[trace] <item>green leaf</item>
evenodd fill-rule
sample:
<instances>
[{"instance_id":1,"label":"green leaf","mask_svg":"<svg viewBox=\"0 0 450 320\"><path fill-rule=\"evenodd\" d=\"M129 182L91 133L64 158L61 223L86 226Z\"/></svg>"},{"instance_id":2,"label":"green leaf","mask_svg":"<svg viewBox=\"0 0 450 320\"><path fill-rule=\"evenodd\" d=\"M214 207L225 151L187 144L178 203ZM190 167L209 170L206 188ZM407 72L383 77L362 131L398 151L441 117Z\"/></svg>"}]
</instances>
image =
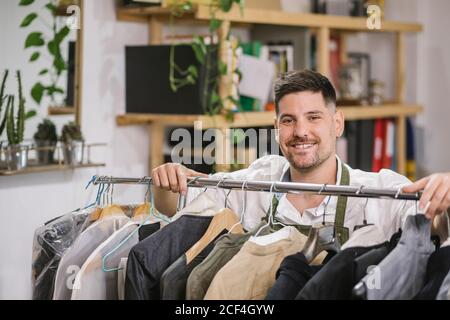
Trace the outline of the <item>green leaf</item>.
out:
<instances>
[{"instance_id":1,"label":"green leaf","mask_svg":"<svg viewBox=\"0 0 450 320\"><path fill-rule=\"evenodd\" d=\"M222 20L215 19L211 19L210 23L209 28L211 32L215 32L218 28L219 29L222 24Z\"/></svg>"},{"instance_id":2,"label":"green leaf","mask_svg":"<svg viewBox=\"0 0 450 320\"><path fill-rule=\"evenodd\" d=\"M58 75L63 71L66 69L66 64L64 60L60 57L56 58L55 59L53 65L57 71Z\"/></svg>"},{"instance_id":3,"label":"green leaf","mask_svg":"<svg viewBox=\"0 0 450 320\"><path fill-rule=\"evenodd\" d=\"M32 118L36 116L37 115L37 111L35 110L29 110L25 115L25 120L31 119Z\"/></svg>"},{"instance_id":4,"label":"green leaf","mask_svg":"<svg viewBox=\"0 0 450 320\"><path fill-rule=\"evenodd\" d=\"M48 69L44 69L40 71L39 74L40 75L44 75L48 73Z\"/></svg>"},{"instance_id":5,"label":"green leaf","mask_svg":"<svg viewBox=\"0 0 450 320\"><path fill-rule=\"evenodd\" d=\"M54 40L57 45L61 44L64 39L69 35L70 31L70 29L66 26L65 26L57 33Z\"/></svg>"},{"instance_id":6,"label":"green leaf","mask_svg":"<svg viewBox=\"0 0 450 320\"><path fill-rule=\"evenodd\" d=\"M42 37L42 33L40 32L34 32L30 34L29 34L25 42L25 48L33 47L39 47L44 45L45 43Z\"/></svg>"},{"instance_id":7,"label":"green leaf","mask_svg":"<svg viewBox=\"0 0 450 320\"><path fill-rule=\"evenodd\" d=\"M40 53L38 52L34 52L31 57L30 60L30 62L34 62L35 61L40 57Z\"/></svg>"},{"instance_id":8,"label":"green leaf","mask_svg":"<svg viewBox=\"0 0 450 320\"><path fill-rule=\"evenodd\" d=\"M52 41L48 42L47 47L50 54L54 56L60 55L59 50L59 46L57 46L54 40L50 40Z\"/></svg>"},{"instance_id":9,"label":"green leaf","mask_svg":"<svg viewBox=\"0 0 450 320\"><path fill-rule=\"evenodd\" d=\"M31 13L25 17L22 22L20 26L22 28L29 26L37 17L37 14L35 13Z\"/></svg>"},{"instance_id":10,"label":"green leaf","mask_svg":"<svg viewBox=\"0 0 450 320\"><path fill-rule=\"evenodd\" d=\"M54 93L58 93L63 94L64 92L65 91L61 88L54 86L49 86L51 87L46 87L45 89L49 95L53 95Z\"/></svg>"},{"instance_id":11,"label":"green leaf","mask_svg":"<svg viewBox=\"0 0 450 320\"><path fill-rule=\"evenodd\" d=\"M188 84L193 84L191 85L195 84L195 80L193 76L192 75L188 75L186 78L186 80Z\"/></svg>"},{"instance_id":12,"label":"green leaf","mask_svg":"<svg viewBox=\"0 0 450 320\"><path fill-rule=\"evenodd\" d=\"M44 7L47 8L53 15L56 12L57 8L56 6L51 3L49 3Z\"/></svg>"},{"instance_id":13,"label":"green leaf","mask_svg":"<svg viewBox=\"0 0 450 320\"><path fill-rule=\"evenodd\" d=\"M187 70L190 75L195 79L199 78L198 77L198 71L196 66L192 65L190 65Z\"/></svg>"},{"instance_id":14,"label":"green leaf","mask_svg":"<svg viewBox=\"0 0 450 320\"><path fill-rule=\"evenodd\" d=\"M33 3L35 1L33 0L20 0L19 6L27 6Z\"/></svg>"},{"instance_id":15,"label":"green leaf","mask_svg":"<svg viewBox=\"0 0 450 320\"><path fill-rule=\"evenodd\" d=\"M220 101L220 97L214 90L211 95L210 101L211 105L214 105Z\"/></svg>"},{"instance_id":16,"label":"green leaf","mask_svg":"<svg viewBox=\"0 0 450 320\"><path fill-rule=\"evenodd\" d=\"M191 46L193 50L197 60L199 63L204 64L205 60L206 52L206 46L202 37L196 36L195 36L193 40L193 42Z\"/></svg>"},{"instance_id":17,"label":"green leaf","mask_svg":"<svg viewBox=\"0 0 450 320\"><path fill-rule=\"evenodd\" d=\"M233 2L233 0L220 0L220 8L225 12L229 12L232 6Z\"/></svg>"},{"instance_id":18,"label":"green leaf","mask_svg":"<svg viewBox=\"0 0 450 320\"><path fill-rule=\"evenodd\" d=\"M39 104L40 104L42 99L45 88L40 82L37 82L33 87L31 91L31 95L35 102Z\"/></svg>"},{"instance_id":19,"label":"green leaf","mask_svg":"<svg viewBox=\"0 0 450 320\"><path fill-rule=\"evenodd\" d=\"M219 73L222 75L226 75L227 73L227 65L221 60L219 60Z\"/></svg>"}]
</instances>

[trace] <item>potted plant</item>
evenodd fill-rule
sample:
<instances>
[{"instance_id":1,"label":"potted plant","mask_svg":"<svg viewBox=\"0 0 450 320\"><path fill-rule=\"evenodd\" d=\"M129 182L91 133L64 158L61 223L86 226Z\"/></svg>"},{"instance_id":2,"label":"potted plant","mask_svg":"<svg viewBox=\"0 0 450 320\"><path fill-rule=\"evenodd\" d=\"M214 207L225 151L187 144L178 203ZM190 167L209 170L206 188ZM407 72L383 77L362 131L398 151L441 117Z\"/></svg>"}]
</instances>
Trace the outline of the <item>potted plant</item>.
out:
<instances>
[{"instance_id":1,"label":"potted plant","mask_svg":"<svg viewBox=\"0 0 450 320\"><path fill-rule=\"evenodd\" d=\"M47 58L44 53L49 53L51 58L46 60L48 60L47 66L40 71L37 78L40 79L33 86L31 90L31 96L37 104L41 104L42 97L49 97L52 105L64 105L65 89L59 86L60 79L64 71L68 69L67 62L63 55L62 50L64 41L69 35L71 31L67 24L58 20L58 11L61 4L66 6L68 1L48 0L45 6L40 11L30 12L24 17L19 28L32 29L25 40L25 49L32 51L29 61L32 63ZM28 7L36 1L34 0L20 0L19 6L24 7ZM42 24L36 23L39 19L44 22L44 27L48 25L47 31L42 30ZM51 20L47 22L49 14Z\"/></svg>"},{"instance_id":2,"label":"potted plant","mask_svg":"<svg viewBox=\"0 0 450 320\"><path fill-rule=\"evenodd\" d=\"M27 166L28 158L28 147L23 145L25 124L25 100L23 97L22 90L21 75L19 71L17 71L19 97L17 114L15 114L15 95L9 95L4 99L7 99L7 104L4 121L2 122L6 123L6 131L7 133L8 145L5 151L7 164L9 170L21 170Z\"/></svg>"},{"instance_id":3,"label":"potted plant","mask_svg":"<svg viewBox=\"0 0 450 320\"><path fill-rule=\"evenodd\" d=\"M2 135L4 130L7 129L7 138L9 145L5 147L3 145L3 141L0 141L0 155L6 154L6 165L3 158L0 167L3 168L7 167L11 170L16 170L25 167L27 162L27 154L28 148L20 145L23 141L24 131L24 122L28 119L36 115L36 110L31 110L25 113L25 100L22 93L21 73L17 70L17 75L19 96L18 101L19 99L18 113L15 121L14 116L14 95L4 93L9 71L5 69L0 87L0 116L3 108L6 104L6 108L0 122L0 136Z\"/></svg>"},{"instance_id":4,"label":"potted plant","mask_svg":"<svg viewBox=\"0 0 450 320\"><path fill-rule=\"evenodd\" d=\"M57 137L56 126L50 119L45 119L38 125L38 129L34 136L35 143L37 147L37 155L38 163L42 165L50 164L54 162L54 153L57 142Z\"/></svg>"},{"instance_id":5,"label":"potted plant","mask_svg":"<svg viewBox=\"0 0 450 320\"><path fill-rule=\"evenodd\" d=\"M61 141L63 145L64 163L68 165L77 165L83 163L84 149L84 141L82 133L79 125L72 121L67 124L63 126L61 137Z\"/></svg>"}]
</instances>

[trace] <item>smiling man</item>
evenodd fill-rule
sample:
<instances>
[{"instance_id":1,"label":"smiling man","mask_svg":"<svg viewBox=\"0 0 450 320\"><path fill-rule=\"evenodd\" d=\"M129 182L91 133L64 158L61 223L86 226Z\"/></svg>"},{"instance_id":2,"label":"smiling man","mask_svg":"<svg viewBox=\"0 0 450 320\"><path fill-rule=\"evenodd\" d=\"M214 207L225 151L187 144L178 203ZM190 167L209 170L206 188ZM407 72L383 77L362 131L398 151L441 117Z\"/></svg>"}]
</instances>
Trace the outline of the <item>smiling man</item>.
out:
<instances>
[{"instance_id":1,"label":"smiling man","mask_svg":"<svg viewBox=\"0 0 450 320\"><path fill-rule=\"evenodd\" d=\"M384 169L377 173L367 172L352 168L342 162L336 154L336 140L344 133L344 114L336 108L336 93L330 81L319 73L306 70L286 73L277 79L274 87L276 111L275 127L277 131L277 137L283 156L273 155L262 157L251 164L249 168L231 173L217 173L217 177L225 176L229 179L280 181L325 184L334 184L383 188L399 188L409 185L406 190L413 193L425 187L421 208L425 205L424 201L430 202L427 214L431 218L447 209L450 205L450 178L448 174L437 174L412 184L407 178L388 169ZM401 227L407 215L417 213L415 203L410 201L352 198L311 194L295 195L278 194L272 195L261 192L248 192L246 200L247 206L243 207L243 191L232 191L227 197L228 206L243 217L244 228L253 228L267 215L271 202L276 219L286 224L305 225L310 226L324 221L331 222L347 230L342 236L341 242L345 242L358 225L362 225L365 221L377 225L386 240ZM187 176L203 176L199 173L191 170L179 164L168 163L152 170L152 175L155 185L171 191L185 193L187 189L186 180ZM225 190L207 190L211 197L220 203L225 203ZM203 190L195 188L189 188L188 201L199 195Z\"/></svg>"}]
</instances>

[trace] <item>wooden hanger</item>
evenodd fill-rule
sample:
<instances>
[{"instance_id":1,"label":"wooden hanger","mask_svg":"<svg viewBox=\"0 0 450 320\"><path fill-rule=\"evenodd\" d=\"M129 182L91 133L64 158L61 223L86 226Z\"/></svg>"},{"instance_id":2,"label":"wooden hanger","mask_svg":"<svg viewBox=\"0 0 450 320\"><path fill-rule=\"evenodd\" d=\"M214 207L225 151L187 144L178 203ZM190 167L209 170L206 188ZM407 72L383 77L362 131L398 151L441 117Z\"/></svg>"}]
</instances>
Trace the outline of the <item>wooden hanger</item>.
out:
<instances>
[{"instance_id":1,"label":"wooden hanger","mask_svg":"<svg viewBox=\"0 0 450 320\"><path fill-rule=\"evenodd\" d=\"M225 230L230 230L234 226L232 233L237 234L243 234L244 232L242 225L240 224L236 214L231 210L226 208L220 211L214 215L210 223L208 228L205 233L200 240L196 243L185 253L187 265L197 256L213 241L219 236L221 232Z\"/></svg>"},{"instance_id":2,"label":"wooden hanger","mask_svg":"<svg viewBox=\"0 0 450 320\"><path fill-rule=\"evenodd\" d=\"M100 220L100 214L101 216L102 209L101 207L97 207L90 215L90 221L94 222L98 220L99 218Z\"/></svg>"},{"instance_id":3,"label":"wooden hanger","mask_svg":"<svg viewBox=\"0 0 450 320\"><path fill-rule=\"evenodd\" d=\"M101 212L99 219L102 219L108 216L117 215L121 215L126 216L124 212L120 206L118 205L112 204L103 209Z\"/></svg>"},{"instance_id":4,"label":"wooden hanger","mask_svg":"<svg viewBox=\"0 0 450 320\"><path fill-rule=\"evenodd\" d=\"M132 219L135 220L139 220L143 219L147 216L149 215L150 209L150 204L149 202L145 202L137 207L133 212Z\"/></svg>"}]
</instances>

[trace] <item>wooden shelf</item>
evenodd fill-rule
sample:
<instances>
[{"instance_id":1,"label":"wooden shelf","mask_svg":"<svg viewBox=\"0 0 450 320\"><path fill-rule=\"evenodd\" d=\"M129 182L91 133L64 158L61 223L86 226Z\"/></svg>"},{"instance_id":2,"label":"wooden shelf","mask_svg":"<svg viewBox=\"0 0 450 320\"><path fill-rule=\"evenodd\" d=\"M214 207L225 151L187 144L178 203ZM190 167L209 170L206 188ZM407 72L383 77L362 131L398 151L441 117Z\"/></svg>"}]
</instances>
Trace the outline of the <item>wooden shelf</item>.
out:
<instances>
[{"instance_id":1,"label":"wooden shelf","mask_svg":"<svg viewBox=\"0 0 450 320\"><path fill-rule=\"evenodd\" d=\"M192 126L198 121L202 129L217 128L239 128L265 126L272 126L274 123L275 112L245 112L235 114L235 118L233 122L229 122L222 116L194 115L174 115L152 114L128 114L117 116L116 120L118 125L122 126L137 125L144 125L152 123L156 123L167 126ZM391 104L380 106L361 106L341 107L337 108L343 111L346 121L382 118L401 117L412 116L422 112L422 107L417 105L403 105Z\"/></svg>"},{"instance_id":2,"label":"wooden shelf","mask_svg":"<svg viewBox=\"0 0 450 320\"><path fill-rule=\"evenodd\" d=\"M48 107L48 115L74 115L75 113L75 108L71 107Z\"/></svg>"},{"instance_id":3,"label":"wooden shelf","mask_svg":"<svg viewBox=\"0 0 450 320\"><path fill-rule=\"evenodd\" d=\"M72 166L60 164L43 165L41 166L35 165L27 167L22 170L14 171L4 170L0 170L0 176L8 176L28 174L37 173L51 172L56 171L67 171L76 169L87 168L104 167L106 164L100 164L88 163L86 164Z\"/></svg>"},{"instance_id":4,"label":"wooden shelf","mask_svg":"<svg viewBox=\"0 0 450 320\"><path fill-rule=\"evenodd\" d=\"M236 23L256 24L279 25L318 28L323 27L338 30L345 30L369 32L421 32L423 28L421 24L415 23L408 23L382 20L381 30L368 30L366 23L367 19L363 17L351 17L301 13L291 13L280 11L246 8L242 16L238 7L235 6L229 13L216 12L216 18ZM161 7L146 7L142 8L117 8L117 19L123 21L148 23L150 17L155 16L164 17L170 15L170 9ZM210 21L210 10L208 6L200 5L194 8L192 12L187 13L184 18Z\"/></svg>"}]
</instances>

